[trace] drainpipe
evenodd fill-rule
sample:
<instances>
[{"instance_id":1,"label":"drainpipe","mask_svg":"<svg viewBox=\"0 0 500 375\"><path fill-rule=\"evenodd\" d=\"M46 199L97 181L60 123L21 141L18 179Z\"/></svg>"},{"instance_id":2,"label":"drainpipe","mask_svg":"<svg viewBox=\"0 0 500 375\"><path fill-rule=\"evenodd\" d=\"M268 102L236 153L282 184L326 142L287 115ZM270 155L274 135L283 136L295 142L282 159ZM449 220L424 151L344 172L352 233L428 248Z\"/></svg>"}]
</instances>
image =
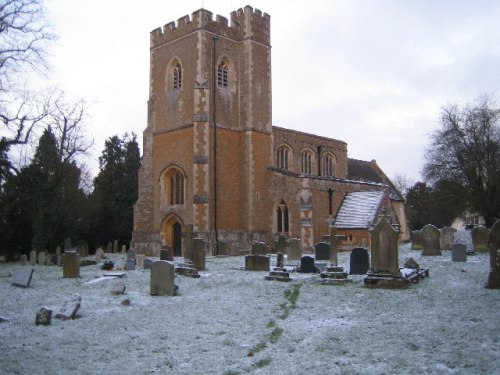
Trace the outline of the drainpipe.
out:
<instances>
[{"instance_id":1,"label":"drainpipe","mask_svg":"<svg viewBox=\"0 0 500 375\"><path fill-rule=\"evenodd\" d=\"M218 200L217 187L218 183L217 176L217 135L216 112L216 93L217 77L216 54L216 43L220 37L214 35L213 40L213 69L212 110L212 120L214 131L213 147L214 149L214 163L213 167L214 177L214 217L213 215L214 222L215 244L216 244L215 251L214 255L218 255L219 251L218 224L217 220L218 218L217 214Z\"/></svg>"}]
</instances>

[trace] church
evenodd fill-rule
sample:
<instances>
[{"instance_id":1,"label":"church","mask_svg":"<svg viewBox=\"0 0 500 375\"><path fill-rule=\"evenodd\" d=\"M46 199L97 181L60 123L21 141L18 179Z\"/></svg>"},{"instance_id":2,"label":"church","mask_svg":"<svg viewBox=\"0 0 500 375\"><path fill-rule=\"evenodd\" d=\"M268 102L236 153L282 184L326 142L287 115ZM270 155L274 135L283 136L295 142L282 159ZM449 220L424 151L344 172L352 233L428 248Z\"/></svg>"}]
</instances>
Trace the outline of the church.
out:
<instances>
[{"instance_id":1,"label":"church","mask_svg":"<svg viewBox=\"0 0 500 375\"><path fill-rule=\"evenodd\" d=\"M134 227L131 246L137 253L157 256L162 246L171 246L175 256L181 256L192 238L203 238L207 243L206 253L212 255L241 255L257 241L265 242L272 247L279 236L300 239L304 252L311 251L329 232L329 225L334 224L339 234L344 234L341 247L369 246L369 230L384 216L400 234L400 240L409 239L403 198L375 161L364 161L348 158L347 142L272 125L272 109L270 15L248 6L231 13L230 21L203 8L150 32L150 70L147 126L143 134L143 160L139 175L139 196L134 208Z\"/></svg>"}]
</instances>

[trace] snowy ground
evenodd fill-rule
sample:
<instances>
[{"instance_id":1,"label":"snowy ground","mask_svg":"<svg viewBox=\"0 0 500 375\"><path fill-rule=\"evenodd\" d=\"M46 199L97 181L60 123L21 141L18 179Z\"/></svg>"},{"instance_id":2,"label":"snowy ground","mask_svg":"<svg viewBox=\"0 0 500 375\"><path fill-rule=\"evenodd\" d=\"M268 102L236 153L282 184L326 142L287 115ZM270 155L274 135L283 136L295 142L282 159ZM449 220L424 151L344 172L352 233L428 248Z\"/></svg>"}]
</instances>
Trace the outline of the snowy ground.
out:
<instances>
[{"instance_id":1,"label":"snowy ground","mask_svg":"<svg viewBox=\"0 0 500 375\"><path fill-rule=\"evenodd\" d=\"M149 295L149 270L129 271L124 281L127 287L126 295L114 296L109 292L117 279L86 284L104 273L96 266L82 267L80 279L62 279L62 269L55 266L36 266L31 286L27 289L11 286L8 274L21 266L17 264L0 264L0 316L11 319L0 323L0 373L9 374L253 374L498 374L500 366L500 291L484 289L489 269L489 257L484 253L469 257L467 263L452 263L449 251L438 257L424 257L406 245L400 248L400 265L409 255L431 272L429 277L405 290L368 289L363 286L363 276L350 276L352 282L343 286L317 285L318 275L292 273L293 282L264 281L265 272L247 272L239 269L244 263L244 257L207 258L207 268L199 279L176 276L181 295L173 297L154 297ZM77 319L72 321L53 320L51 326L35 326L35 314L42 305L54 309L54 314L74 292L82 295L82 306ZM348 270L349 253L341 253L338 262ZM294 309L289 291L300 291ZM126 255L113 254L112 259L123 265ZM126 298L131 299L130 307L120 304Z\"/></svg>"}]
</instances>

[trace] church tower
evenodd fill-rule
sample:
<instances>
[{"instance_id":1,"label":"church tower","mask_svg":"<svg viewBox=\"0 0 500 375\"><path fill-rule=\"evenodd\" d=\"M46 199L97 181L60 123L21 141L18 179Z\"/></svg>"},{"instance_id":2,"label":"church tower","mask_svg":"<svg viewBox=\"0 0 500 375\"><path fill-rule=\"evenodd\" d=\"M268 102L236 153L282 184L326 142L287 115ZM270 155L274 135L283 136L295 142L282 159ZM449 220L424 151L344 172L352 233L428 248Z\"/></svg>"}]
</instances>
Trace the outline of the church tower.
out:
<instances>
[{"instance_id":1,"label":"church tower","mask_svg":"<svg viewBox=\"0 0 500 375\"><path fill-rule=\"evenodd\" d=\"M139 197L134 209L134 229L131 246L139 253L158 256L161 246L171 245L176 256L184 255L183 243L187 244L192 236L201 237L209 242L211 254L219 254L218 243L222 240L242 246L256 240L267 240L272 213L267 203L269 172L267 167L273 163L272 136L270 16L248 6L231 13L230 21L218 15L214 20L211 12L201 9L151 32L150 55L150 78L148 108L148 123L143 135L143 164L139 173Z\"/></svg>"}]
</instances>

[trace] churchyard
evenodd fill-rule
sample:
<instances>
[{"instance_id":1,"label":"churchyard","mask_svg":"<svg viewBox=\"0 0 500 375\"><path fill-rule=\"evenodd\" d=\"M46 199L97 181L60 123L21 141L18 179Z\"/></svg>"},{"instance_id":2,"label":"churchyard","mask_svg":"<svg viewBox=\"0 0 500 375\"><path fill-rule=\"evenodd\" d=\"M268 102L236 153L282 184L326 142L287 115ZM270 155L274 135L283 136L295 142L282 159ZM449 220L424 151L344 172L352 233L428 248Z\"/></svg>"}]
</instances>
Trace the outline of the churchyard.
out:
<instances>
[{"instance_id":1,"label":"churchyard","mask_svg":"<svg viewBox=\"0 0 500 375\"><path fill-rule=\"evenodd\" d=\"M102 263L78 268L79 277L64 275L63 266L13 263L0 263L0 367L5 374L344 374L496 374L500 366L500 328L498 324L500 297L498 290L484 288L490 267L490 260L487 251L464 257L463 248L453 255L451 250L443 250L439 256L424 256L422 250L412 250L411 244L399 245L398 261L400 268L410 257L429 271L429 276L403 289L368 288L365 284L366 252L357 249L360 264L354 265L349 252L337 253L337 262L348 282L336 284L322 283L320 273L295 273L291 266L302 263L295 255L282 259L273 254L266 260L263 254L256 258L262 271L246 271L246 257L206 257L197 277L176 274L174 281L178 289L175 295L151 295L155 287L150 274L158 267L141 258L132 270L125 270L128 256L122 253L104 254L116 265L112 271L101 270ZM291 281L283 282L265 280L276 263L287 272ZM43 306L54 312L50 325L35 324L35 316ZM56 314L72 304L81 304L74 319L57 319ZM182 258L173 258L173 265L189 269ZM21 268L26 274L13 276ZM17 286L29 280L28 287Z\"/></svg>"}]
</instances>

